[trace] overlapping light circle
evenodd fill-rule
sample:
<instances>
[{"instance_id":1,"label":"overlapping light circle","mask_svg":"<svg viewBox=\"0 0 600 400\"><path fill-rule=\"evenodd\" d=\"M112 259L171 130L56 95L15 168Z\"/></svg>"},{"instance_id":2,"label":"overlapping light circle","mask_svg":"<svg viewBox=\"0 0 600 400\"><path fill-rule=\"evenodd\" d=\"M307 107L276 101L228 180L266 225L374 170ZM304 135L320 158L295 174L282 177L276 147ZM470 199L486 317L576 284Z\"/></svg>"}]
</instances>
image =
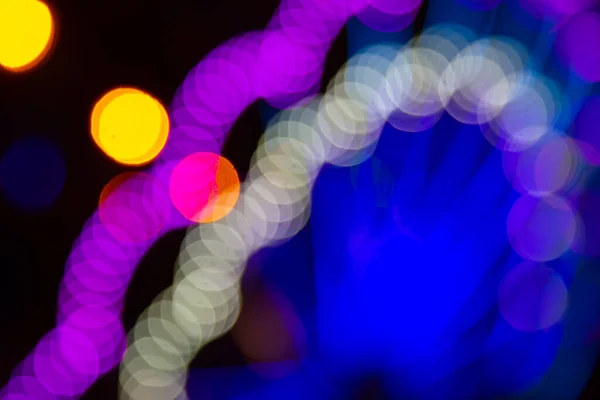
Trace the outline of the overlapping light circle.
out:
<instances>
[{"instance_id":1,"label":"overlapping light circle","mask_svg":"<svg viewBox=\"0 0 600 400\"><path fill-rule=\"evenodd\" d=\"M44 2L37 0L0 0L0 66L11 72L18 73L32 69L44 59L52 47L56 31L55 22L50 8Z\"/></svg>"},{"instance_id":2,"label":"overlapping light circle","mask_svg":"<svg viewBox=\"0 0 600 400\"><path fill-rule=\"evenodd\" d=\"M161 152L168 138L169 126L169 119L165 109L159 101L148 94L133 88L117 88L107 93L95 104L91 115L90 128L93 140L108 156L120 163L128 165L136 165L145 164L152 160Z\"/></svg>"},{"instance_id":3,"label":"overlapping light circle","mask_svg":"<svg viewBox=\"0 0 600 400\"><path fill-rule=\"evenodd\" d=\"M201 347L230 328L240 310L239 282L248 256L257 249L275 244L296 234L306 223L310 209L310 196L312 185L322 165L326 162L344 166L357 164L371 155L385 121L403 106L425 119L458 102L465 115L472 116L468 123L501 124L504 109L519 101L523 92L534 94L547 89L543 82L524 68L518 57L512 59L502 53L502 44L494 47L495 40L483 39L457 51L450 61L431 47L408 46L400 51L390 46L376 46L350 60L331 82L326 93L306 105L283 112L268 128L255 153L248 178L243 184L240 199L232 212L222 220L210 225L202 225L191 230L182 247L173 285L162 294L138 321L121 367L122 398L143 399L159 387L162 398L185 398L186 367ZM526 193L514 205L508 220L508 234L514 248L523 258L539 262L549 261L562 255L570 246L576 233L575 213L567 202L554 193L567 179L554 182L552 194L538 198ZM544 118L527 121L512 120L521 130L503 130L504 141L495 141L504 152L530 148L551 132L552 118L548 117L545 101L533 103L531 112ZM396 93L389 82L406 82L409 89ZM153 337L150 324L164 324ZM532 230L523 228L523 223L535 229L538 235L528 235ZM548 152L539 152L536 159L551 157ZM408 108L415 101L429 106ZM140 343L161 343L143 348ZM447 38L440 38L440 43L448 44ZM440 83L431 85L432 76ZM148 332L146 337L135 332ZM536 107L544 109L536 114Z\"/></svg>"},{"instance_id":4,"label":"overlapping light circle","mask_svg":"<svg viewBox=\"0 0 600 400\"><path fill-rule=\"evenodd\" d=\"M161 199L168 195L170 176L181 160L193 153L202 152L218 153L231 126L242 111L262 95L273 104L284 105L313 92L315 88L310 85L300 85L290 92L280 84L281 93L277 93L278 81L258 79L263 72L258 68L265 63L259 59L261 44L272 35L278 35L283 43L289 44L291 40L312 49L301 52L306 55L323 54L347 20L357 10L348 8L345 1L288 0L283 2L265 32L252 32L233 39L218 47L192 70L174 98L170 112L170 138L147 175L156 179L157 185L148 185L136 174L132 183L122 182L111 194L111 201L119 207L120 211L104 208L102 217L98 211L87 221L68 261L59 294L58 327L47 335L52 338L61 329L68 317L78 312L86 312L99 305L109 312L110 318L105 321L107 326L121 326L120 318L125 292L138 262L155 240L170 229L189 226L190 222L169 202L152 206L164 207L157 214L168 216L163 228L156 232L149 223L148 236L133 234L133 227L141 222L145 226L146 213L157 213L150 207L136 207L135 198L141 195ZM55 376L51 387L41 384L38 372L44 369L54 369L57 357L56 341L42 341L16 370L2 393L18 395L35 389L37 398L76 397L85 391L95 380L118 362L123 341L122 335L116 334L109 340L95 332L88 336L99 354L110 354L114 356L102 359L102 368L95 372L78 368L67 363L64 374ZM314 79L321 72L311 64L301 62L296 64L289 61L281 67L292 68L284 72L278 70L276 75L291 75L300 81ZM40 359L35 370L29 361L38 353L51 355ZM319 38L313 43L304 42L305 32ZM127 219L121 220L114 215L127 215ZM327 27L315 32L315 26ZM73 386L74 382L86 382L78 385Z\"/></svg>"},{"instance_id":5,"label":"overlapping light circle","mask_svg":"<svg viewBox=\"0 0 600 400\"><path fill-rule=\"evenodd\" d=\"M238 115L261 95L274 105L285 106L315 94L315 77L321 72L306 60L318 61L348 18L371 4L362 0L350 1L289 0L283 3L265 32L253 32L231 40L214 51L191 72L177 94L171 109L171 138L149 173L160 182L161 190L167 190L169 178L181 159L195 152L219 152L225 137ZM339 101L323 98L291 113L307 113L314 121L299 124L310 127L308 135L314 140L306 147L305 128L290 136L289 145L270 144L276 148L287 148L287 152L314 156L317 161L312 165L300 156L296 160L306 163L295 173L281 173L278 168L279 154L255 169L256 178L244 185L243 194L237 206L225 218L210 226L221 226L225 233L230 222L236 227L235 236L243 239L243 249L232 258L224 258L206 257L201 265L214 265L213 272L223 266L230 273L222 279L235 285L242 271L238 264L254 249L289 237L300 229L308 216L310 185L323 161L352 166L368 157L377 141L377 129L385 120L371 115L381 113L391 120L389 112L397 110L387 97L379 107L366 106L354 97L339 93L368 92L369 83L356 79L338 89ZM188 221L169 204L163 209L169 217L164 228L145 241L120 241L96 213L88 222L70 257L60 293L58 327L47 338L55 338L71 316L81 312L86 315L99 306L109 314L100 324L122 328L119 317L123 304L123 296L138 261L156 238L169 229L190 225ZM86 333L101 360L97 369L85 367L69 358L58 356L57 340L42 341L34 353L48 356L39 358L37 371L65 364L64 373L54 376L52 386L43 385L28 357L14 375L4 393L36 393L37 398L77 397L100 375L116 364L122 355L123 336L118 329L108 329L109 335L101 335L99 328ZM490 92L506 93L492 99L476 90L474 95L467 91L467 100L483 96L485 108L504 113L506 121L498 117L491 119L483 129L497 146L505 150L520 150L534 145L545 134L540 126L553 120L539 105L552 100L538 90L526 92L531 73L525 73L508 80L519 84L501 83ZM282 64L293 69L274 72L285 82L294 81L289 89L275 80L258 79L263 72L257 67L265 63L260 57L262 44L274 31L279 36L273 42L300 44L300 52ZM208 308L207 335L212 338L220 331L209 327L220 321L224 329L235 320L237 300L224 301L208 296L198 309ZM513 92L539 96L537 118L532 122L510 120L508 108L515 103ZM177 269L181 282L193 271L198 259L197 252L189 250L182 253L180 259L197 260ZM196 281L187 282L176 297L183 304L197 299ZM417 76L431 76L438 72L436 63L424 62L412 68L422 70ZM431 90L409 91L419 100L430 99ZM182 321L187 309L168 307L169 312ZM179 354L195 354L199 344L185 342L187 351ZM152 369L143 369L136 377L148 382ZM349 127L343 121L343 115L358 112ZM437 60L454 60L446 52L438 51ZM166 382L172 381L172 369L160 376ZM464 42L450 41L455 49L463 51ZM215 315L215 308L229 311L228 317ZM132 380L130 384L142 392L145 387ZM471 110L473 114L489 118L489 114ZM387 83L387 69L383 79L370 72L377 79ZM192 250L196 244L194 240L185 241ZM360 126L373 129L359 134ZM374 61L371 70L382 72ZM518 135L509 133L516 123ZM166 292L165 299L174 298L174 293ZM74 330L85 332L84 328L76 324ZM157 334L164 326L160 318ZM453 90L449 100L454 99L457 91ZM161 350L171 346L161 342ZM197 305L187 305L195 311ZM192 326L203 325L200 320ZM222 240L232 239L216 235Z\"/></svg>"}]
</instances>

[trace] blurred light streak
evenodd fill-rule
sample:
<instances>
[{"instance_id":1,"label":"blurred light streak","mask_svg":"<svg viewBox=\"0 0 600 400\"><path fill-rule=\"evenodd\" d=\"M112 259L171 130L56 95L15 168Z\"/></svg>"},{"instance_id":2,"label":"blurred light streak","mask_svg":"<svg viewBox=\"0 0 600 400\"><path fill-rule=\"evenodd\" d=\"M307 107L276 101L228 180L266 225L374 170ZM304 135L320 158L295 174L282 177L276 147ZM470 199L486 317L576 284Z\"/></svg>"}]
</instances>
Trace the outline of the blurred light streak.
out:
<instances>
[{"instance_id":1,"label":"blurred light streak","mask_svg":"<svg viewBox=\"0 0 600 400\"><path fill-rule=\"evenodd\" d=\"M52 47L55 34L55 24L51 10L44 2L36 0L0 0L0 66L11 72L18 73L35 68L48 54Z\"/></svg>"}]
</instances>

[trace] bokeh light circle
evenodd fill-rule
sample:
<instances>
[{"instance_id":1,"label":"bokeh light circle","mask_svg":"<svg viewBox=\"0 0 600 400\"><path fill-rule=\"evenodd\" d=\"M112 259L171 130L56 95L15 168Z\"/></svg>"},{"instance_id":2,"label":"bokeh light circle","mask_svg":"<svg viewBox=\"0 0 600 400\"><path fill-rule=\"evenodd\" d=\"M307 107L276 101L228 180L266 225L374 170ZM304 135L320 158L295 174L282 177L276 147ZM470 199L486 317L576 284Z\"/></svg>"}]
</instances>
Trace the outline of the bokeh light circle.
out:
<instances>
[{"instance_id":1,"label":"bokeh light circle","mask_svg":"<svg viewBox=\"0 0 600 400\"><path fill-rule=\"evenodd\" d=\"M507 273L499 286L498 295L498 302L499 310L504 319L515 329L524 332L533 332L547 329L556 324L563 316L567 306L568 292L564 282L559 274L549 267L543 264L526 261L516 266Z\"/></svg>"},{"instance_id":2,"label":"bokeh light circle","mask_svg":"<svg viewBox=\"0 0 600 400\"><path fill-rule=\"evenodd\" d=\"M570 188L576 181L580 174L581 166L580 154L574 141L563 134L552 132L541 138L537 143L521 152L510 152L506 151L502 153L502 161L506 177L515 189L521 193L528 193L540 196L558 192Z\"/></svg>"},{"instance_id":3,"label":"bokeh light circle","mask_svg":"<svg viewBox=\"0 0 600 400\"><path fill-rule=\"evenodd\" d=\"M106 155L120 163L128 165L138 165L147 163L154 159L161 151L166 143L169 131L169 118L167 112L160 102L145 92L132 88L117 88L104 95L94 106L91 117L91 134L94 141Z\"/></svg>"},{"instance_id":4,"label":"bokeh light circle","mask_svg":"<svg viewBox=\"0 0 600 400\"><path fill-rule=\"evenodd\" d=\"M577 218L575 212L567 201L557 196L551 195L543 197L536 197L529 195L522 195L513 205L507 219L507 232L509 241L516 252L525 259L540 262L544 262L556 259L568 250L575 239L577 231Z\"/></svg>"},{"instance_id":5,"label":"bokeh light circle","mask_svg":"<svg viewBox=\"0 0 600 400\"><path fill-rule=\"evenodd\" d=\"M366 26L374 30L385 32L394 32L402 30L411 24L416 16L421 4L421 0L406 0L402 1L390 0L366 0L366 7L362 8L356 17Z\"/></svg>"},{"instance_id":6,"label":"bokeh light circle","mask_svg":"<svg viewBox=\"0 0 600 400\"><path fill-rule=\"evenodd\" d=\"M55 31L52 13L47 5L37 0L0 0L0 65L11 72L21 72L33 68L46 56L51 47Z\"/></svg>"},{"instance_id":7,"label":"bokeh light circle","mask_svg":"<svg viewBox=\"0 0 600 400\"><path fill-rule=\"evenodd\" d=\"M157 237L159 233L168 221L170 208L166 188L162 187L157 179L148 174L140 172L126 172L112 179L104 188L101 193L99 203L99 216L102 223L117 240L128 243L141 243Z\"/></svg>"},{"instance_id":8,"label":"bokeh light circle","mask_svg":"<svg viewBox=\"0 0 600 400\"><path fill-rule=\"evenodd\" d=\"M235 205L238 199L240 191L240 181L234 166L226 159L218 154L206 152L199 152L186 157L174 167L170 178L169 189L171 201L177 210L187 219L194 222L208 223L216 221L227 215Z\"/></svg>"}]
</instances>

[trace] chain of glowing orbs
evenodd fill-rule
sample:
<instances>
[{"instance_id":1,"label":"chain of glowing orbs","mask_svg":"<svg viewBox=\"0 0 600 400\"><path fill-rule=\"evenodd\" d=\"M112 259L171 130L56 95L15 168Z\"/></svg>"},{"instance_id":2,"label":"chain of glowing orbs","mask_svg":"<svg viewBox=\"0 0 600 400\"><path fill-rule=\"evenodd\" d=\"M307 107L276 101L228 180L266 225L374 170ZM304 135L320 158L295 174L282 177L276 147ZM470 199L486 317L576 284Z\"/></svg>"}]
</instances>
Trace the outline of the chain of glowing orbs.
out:
<instances>
[{"instance_id":1,"label":"chain of glowing orbs","mask_svg":"<svg viewBox=\"0 0 600 400\"><path fill-rule=\"evenodd\" d=\"M234 324L240 309L240 280L248 257L258 249L290 238L302 229L309 216L311 188L323 164L327 162L344 167L359 163L371 156L386 120L400 130L417 131L427 129L446 111L460 122L481 125L486 138L504 150L524 150L532 146L549 131L555 116L555 107L545 81L525 70L522 56L509 41L495 38L480 40L470 45L463 35L434 28L400 51L392 46L375 46L351 59L336 76L323 96L302 107L282 112L267 129L252 160L251 168L236 207L224 220L191 229L183 243L172 286L165 290L143 314L130 334L130 343L123 359L120 372L121 397L133 399L184 399L188 365L203 345L226 332ZM525 100L539 109L529 115L534 117L533 123L518 123L506 113Z\"/></svg>"},{"instance_id":2,"label":"chain of glowing orbs","mask_svg":"<svg viewBox=\"0 0 600 400\"><path fill-rule=\"evenodd\" d=\"M131 214L130 219L102 218L110 207L98 211L88 220L69 257L60 289L56 327L46 334L15 370L9 381L0 393L0 397L26 393L37 398L77 397L87 390L98 377L106 373L121 359L124 334L120 318L126 289L141 257L162 233L190 223L163 201L157 206L156 200L165 200L164 184L168 184L172 170L178 161L195 152L219 152L225 138L235 120L246 107L261 97L274 107L285 107L316 92L320 82L323 60L335 37L350 17L360 13L369 4L384 4L390 0L284 0L264 31L246 33L222 44L201 61L186 78L173 100L170 115L171 126L170 139L147 175L138 173L135 180L117 188L112 194L126 201L126 205L118 205L123 212ZM405 15L412 18L420 0L410 0L411 8L382 8L379 16L398 17ZM148 211L136 199L152 197ZM76 336L84 339L72 340Z\"/></svg>"}]
</instances>

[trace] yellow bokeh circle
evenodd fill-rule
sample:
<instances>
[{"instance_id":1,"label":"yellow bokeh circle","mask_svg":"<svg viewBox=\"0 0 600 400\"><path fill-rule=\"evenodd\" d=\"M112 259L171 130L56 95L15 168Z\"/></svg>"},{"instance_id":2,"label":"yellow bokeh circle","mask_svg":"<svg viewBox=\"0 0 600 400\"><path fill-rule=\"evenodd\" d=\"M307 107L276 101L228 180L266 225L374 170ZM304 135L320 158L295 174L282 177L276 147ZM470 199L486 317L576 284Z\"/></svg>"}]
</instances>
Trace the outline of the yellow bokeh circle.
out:
<instances>
[{"instance_id":1,"label":"yellow bokeh circle","mask_svg":"<svg viewBox=\"0 0 600 400\"><path fill-rule=\"evenodd\" d=\"M117 88L104 95L96 104L93 109L91 119L91 133L94 141L106 155L120 163L128 165L138 165L150 162L160 153L166 143L169 131L169 117L163 105L156 99L143 91L132 88Z\"/></svg>"},{"instance_id":2,"label":"yellow bokeh circle","mask_svg":"<svg viewBox=\"0 0 600 400\"><path fill-rule=\"evenodd\" d=\"M51 11L47 5L37 0L0 0L0 66L12 72L21 72L32 68L40 62L47 54L50 49L54 35L54 23Z\"/></svg>"}]
</instances>

